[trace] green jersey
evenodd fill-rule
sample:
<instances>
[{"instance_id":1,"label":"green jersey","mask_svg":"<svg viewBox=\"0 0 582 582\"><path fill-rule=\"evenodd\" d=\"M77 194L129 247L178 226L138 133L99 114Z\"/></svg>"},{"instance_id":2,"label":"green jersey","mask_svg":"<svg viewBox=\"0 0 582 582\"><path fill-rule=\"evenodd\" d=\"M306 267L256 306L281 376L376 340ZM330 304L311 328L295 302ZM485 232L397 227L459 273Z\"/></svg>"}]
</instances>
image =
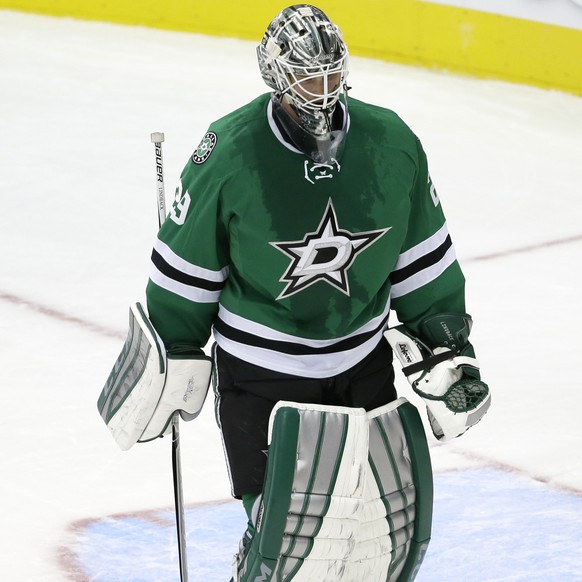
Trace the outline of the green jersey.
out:
<instances>
[{"instance_id":1,"label":"green jersey","mask_svg":"<svg viewBox=\"0 0 582 582\"><path fill-rule=\"evenodd\" d=\"M248 362L285 373L309 377L335 376L359 362L378 344L387 325L389 310L394 308L400 321L416 331L418 322L429 314L464 311L464 278L455 257L442 208L428 172L426 156L417 137L394 112L349 98L349 110L341 104L348 126L341 158L325 164L317 164L287 141L274 119L269 95L264 95L212 124L183 171L173 208L159 233L153 252L147 296L150 319L169 349L178 344L202 348L213 330L217 343L228 352Z\"/></svg>"}]
</instances>

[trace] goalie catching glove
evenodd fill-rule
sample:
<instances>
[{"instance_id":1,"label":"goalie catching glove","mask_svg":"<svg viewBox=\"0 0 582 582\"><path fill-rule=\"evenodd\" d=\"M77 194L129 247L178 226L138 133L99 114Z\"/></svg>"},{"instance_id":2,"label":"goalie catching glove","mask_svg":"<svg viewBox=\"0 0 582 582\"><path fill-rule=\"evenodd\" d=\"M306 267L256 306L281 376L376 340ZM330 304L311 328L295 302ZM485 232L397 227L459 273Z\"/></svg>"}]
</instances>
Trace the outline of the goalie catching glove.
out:
<instances>
[{"instance_id":1,"label":"goalie catching glove","mask_svg":"<svg viewBox=\"0 0 582 582\"><path fill-rule=\"evenodd\" d=\"M468 339L472 323L471 317L466 314L447 313L428 317L420 323L420 332L424 341L416 337L403 325L389 329L384 334L402 365L402 369L413 389L425 402L431 427L436 438L444 441L460 436L483 417L489 408L491 399L488 386L480 380L479 364L474 355L474 350Z\"/></svg>"},{"instance_id":2,"label":"goalie catching glove","mask_svg":"<svg viewBox=\"0 0 582 582\"><path fill-rule=\"evenodd\" d=\"M130 306L129 329L127 339L98 400L98 410L120 448L126 451L137 442L145 442L166 435L171 429L171 420L174 412L179 411L183 420L191 420L200 414L209 388L212 365L211 359L203 354L192 354L187 351L180 353L177 349L168 354L164 345L139 302Z\"/></svg>"}]
</instances>

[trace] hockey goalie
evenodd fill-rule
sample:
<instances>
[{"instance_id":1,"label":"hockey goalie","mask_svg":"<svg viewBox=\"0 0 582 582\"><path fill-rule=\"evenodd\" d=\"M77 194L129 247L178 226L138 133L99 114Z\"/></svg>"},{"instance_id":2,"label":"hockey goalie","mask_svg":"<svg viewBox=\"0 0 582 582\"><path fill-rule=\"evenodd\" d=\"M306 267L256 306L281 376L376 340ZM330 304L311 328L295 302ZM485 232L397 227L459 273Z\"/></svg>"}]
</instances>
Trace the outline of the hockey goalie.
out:
<instances>
[{"instance_id":1,"label":"hockey goalie","mask_svg":"<svg viewBox=\"0 0 582 582\"><path fill-rule=\"evenodd\" d=\"M189 419L200 413L212 375L216 410L233 496L243 502L248 521L233 562L232 581L404 582L414 579L430 542L433 499L430 454L420 414L395 391L394 354L425 406L433 433L439 441L458 437L482 418L490 406L490 396L469 338L472 322L465 305L465 283L423 147L408 125L389 108L363 102L348 94L348 50L339 28L318 7L297 3L274 16L257 48L259 71L270 91L210 124L182 172L173 206L153 245L146 306L132 305L128 339L99 401L100 412L122 449L164 435L176 410ZM390 311L395 312L401 325L388 330ZM213 335L212 355L202 352Z\"/></svg>"}]
</instances>

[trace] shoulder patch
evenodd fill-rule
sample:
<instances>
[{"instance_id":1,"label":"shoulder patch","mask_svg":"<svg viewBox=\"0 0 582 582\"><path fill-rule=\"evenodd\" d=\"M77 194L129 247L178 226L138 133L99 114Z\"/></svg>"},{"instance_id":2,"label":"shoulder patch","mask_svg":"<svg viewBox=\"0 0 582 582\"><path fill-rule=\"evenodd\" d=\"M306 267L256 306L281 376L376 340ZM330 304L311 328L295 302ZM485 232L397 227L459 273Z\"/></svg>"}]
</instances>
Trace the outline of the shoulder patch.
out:
<instances>
[{"instance_id":1,"label":"shoulder patch","mask_svg":"<svg viewBox=\"0 0 582 582\"><path fill-rule=\"evenodd\" d=\"M217 136L214 132L208 131L205 135L200 143L194 152L192 156L192 161L197 164L202 164L208 159L217 143Z\"/></svg>"}]
</instances>

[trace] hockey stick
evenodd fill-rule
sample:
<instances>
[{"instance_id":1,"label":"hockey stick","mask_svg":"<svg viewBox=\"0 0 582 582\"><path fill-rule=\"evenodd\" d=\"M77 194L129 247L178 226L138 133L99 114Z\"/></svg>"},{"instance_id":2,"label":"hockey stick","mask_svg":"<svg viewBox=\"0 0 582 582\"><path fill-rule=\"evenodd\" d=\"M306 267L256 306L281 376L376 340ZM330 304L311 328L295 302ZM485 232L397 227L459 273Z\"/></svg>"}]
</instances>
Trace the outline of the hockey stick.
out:
<instances>
[{"instance_id":1,"label":"hockey stick","mask_svg":"<svg viewBox=\"0 0 582 582\"><path fill-rule=\"evenodd\" d=\"M172 419L172 460L174 495L180 574L181 582L188 582L188 576L184 511L182 482L180 448L179 423L179 412L174 412ZM164 132L155 132L150 135L155 147L157 196L158 218L159 228L165 222L166 216L165 189L163 168L162 145L164 138Z\"/></svg>"}]
</instances>

